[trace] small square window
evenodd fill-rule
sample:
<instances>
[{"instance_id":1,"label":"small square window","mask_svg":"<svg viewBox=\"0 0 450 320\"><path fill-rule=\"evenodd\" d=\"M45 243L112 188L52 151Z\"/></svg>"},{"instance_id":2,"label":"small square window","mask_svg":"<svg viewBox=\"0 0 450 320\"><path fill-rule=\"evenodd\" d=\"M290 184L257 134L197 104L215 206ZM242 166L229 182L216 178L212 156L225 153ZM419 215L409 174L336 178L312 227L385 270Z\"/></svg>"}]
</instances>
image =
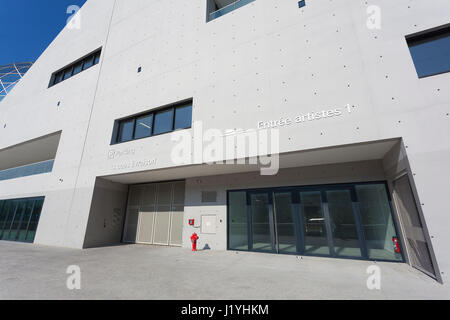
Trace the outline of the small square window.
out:
<instances>
[{"instance_id":1,"label":"small square window","mask_svg":"<svg viewBox=\"0 0 450 320\"><path fill-rule=\"evenodd\" d=\"M410 51L418 76L421 78L448 72L450 72L450 24L446 25L446 26L412 35L406 37L406 38Z\"/></svg>"},{"instance_id":2,"label":"small square window","mask_svg":"<svg viewBox=\"0 0 450 320\"><path fill-rule=\"evenodd\" d=\"M298 7L301 8L306 6L306 1L304 0L302 0L298 2Z\"/></svg>"}]
</instances>

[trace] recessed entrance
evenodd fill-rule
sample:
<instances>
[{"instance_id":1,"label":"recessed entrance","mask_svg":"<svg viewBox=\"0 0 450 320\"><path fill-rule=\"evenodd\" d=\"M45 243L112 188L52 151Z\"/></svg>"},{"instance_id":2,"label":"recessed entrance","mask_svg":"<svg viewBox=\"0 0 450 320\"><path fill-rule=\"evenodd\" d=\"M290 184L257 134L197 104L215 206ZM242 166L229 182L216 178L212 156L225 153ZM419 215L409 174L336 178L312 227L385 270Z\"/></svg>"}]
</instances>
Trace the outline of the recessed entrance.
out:
<instances>
[{"instance_id":1,"label":"recessed entrance","mask_svg":"<svg viewBox=\"0 0 450 320\"><path fill-rule=\"evenodd\" d=\"M161 245L182 246L182 238L184 207L185 181L180 182L153 183L151 184L131 186L130 189L127 210L127 214L124 231L124 242Z\"/></svg>"},{"instance_id":2,"label":"recessed entrance","mask_svg":"<svg viewBox=\"0 0 450 320\"><path fill-rule=\"evenodd\" d=\"M402 253L396 252L394 240L399 239L393 219L390 201L385 182L377 183L348 184L305 187L285 187L265 189L228 191L228 249L233 250L241 250L276 253L310 255L346 258L395 261L403 261Z\"/></svg>"}]
</instances>

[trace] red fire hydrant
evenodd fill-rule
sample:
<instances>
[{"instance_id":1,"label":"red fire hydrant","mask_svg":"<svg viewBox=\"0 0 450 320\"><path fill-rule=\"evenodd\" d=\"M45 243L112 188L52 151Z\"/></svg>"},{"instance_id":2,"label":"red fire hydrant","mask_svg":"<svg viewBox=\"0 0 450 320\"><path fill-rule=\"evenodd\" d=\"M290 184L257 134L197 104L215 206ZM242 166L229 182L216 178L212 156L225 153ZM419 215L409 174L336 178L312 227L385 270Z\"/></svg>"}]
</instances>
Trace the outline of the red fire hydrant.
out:
<instances>
[{"instance_id":1,"label":"red fire hydrant","mask_svg":"<svg viewBox=\"0 0 450 320\"><path fill-rule=\"evenodd\" d=\"M193 233L191 237L192 247L192 251L197 251L196 246L197 248L197 241L199 238L197 234L195 232L194 235Z\"/></svg>"}]
</instances>

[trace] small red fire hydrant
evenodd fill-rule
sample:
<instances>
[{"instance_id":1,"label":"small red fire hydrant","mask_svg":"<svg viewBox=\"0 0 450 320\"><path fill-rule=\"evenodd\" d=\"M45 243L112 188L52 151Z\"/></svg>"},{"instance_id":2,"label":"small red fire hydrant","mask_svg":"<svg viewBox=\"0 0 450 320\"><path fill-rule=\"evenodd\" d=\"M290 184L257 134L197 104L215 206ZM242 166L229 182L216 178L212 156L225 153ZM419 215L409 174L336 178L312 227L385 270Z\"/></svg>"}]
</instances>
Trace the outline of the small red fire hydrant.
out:
<instances>
[{"instance_id":1,"label":"small red fire hydrant","mask_svg":"<svg viewBox=\"0 0 450 320\"><path fill-rule=\"evenodd\" d=\"M197 241L199 238L197 234L195 232L194 235L193 233L191 237L192 247L192 251L197 251L196 246L197 248Z\"/></svg>"}]
</instances>

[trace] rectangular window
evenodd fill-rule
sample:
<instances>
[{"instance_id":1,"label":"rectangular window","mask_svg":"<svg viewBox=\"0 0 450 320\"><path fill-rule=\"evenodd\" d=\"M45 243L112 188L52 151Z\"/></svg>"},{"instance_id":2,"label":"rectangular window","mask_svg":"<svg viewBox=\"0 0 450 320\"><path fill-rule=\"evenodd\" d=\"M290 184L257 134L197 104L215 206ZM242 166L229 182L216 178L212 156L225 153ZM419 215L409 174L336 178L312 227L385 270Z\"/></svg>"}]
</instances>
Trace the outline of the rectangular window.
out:
<instances>
[{"instance_id":1,"label":"rectangular window","mask_svg":"<svg viewBox=\"0 0 450 320\"><path fill-rule=\"evenodd\" d=\"M45 161L29 164L18 167L10 168L0 171L0 181L14 179L29 176L52 172L53 167L54 163L54 159Z\"/></svg>"},{"instance_id":2,"label":"rectangular window","mask_svg":"<svg viewBox=\"0 0 450 320\"><path fill-rule=\"evenodd\" d=\"M171 106L130 117L122 120L116 120L113 135L112 144L125 142L129 141L166 133L171 132L175 130L186 129L190 128L192 124L192 109L193 105L192 100L189 101L175 104Z\"/></svg>"},{"instance_id":3,"label":"rectangular window","mask_svg":"<svg viewBox=\"0 0 450 320\"><path fill-rule=\"evenodd\" d=\"M132 120L129 120L121 122L119 130L119 142L124 142L129 141L133 139L134 121L134 119L130 119Z\"/></svg>"},{"instance_id":4,"label":"rectangular window","mask_svg":"<svg viewBox=\"0 0 450 320\"><path fill-rule=\"evenodd\" d=\"M27 242L32 243L34 240L38 224L44 201L44 197L39 197L37 198L30 198L7 200L0 200L0 240Z\"/></svg>"},{"instance_id":5,"label":"rectangular window","mask_svg":"<svg viewBox=\"0 0 450 320\"><path fill-rule=\"evenodd\" d=\"M71 77L72 75L72 67L69 68L65 70L63 80L65 80Z\"/></svg>"},{"instance_id":6,"label":"rectangular window","mask_svg":"<svg viewBox=\"0 0 450 320\"><path fill-rule=\"evenodd\" d=\"M156 113L155 116L154 133L155 135L169 132L173 130L173 109L166 109L168 110L161 111Z\"/></svg>"},{"instance_id":7,"label":"rectangular window","mask_svg":"<svg viewBox=\"0 0 450 320\"><path fill-rule=\"evenodd\" d=\"M94 65L98 64L100 60L100 54L101 56L100 52L99 52L95 54L94 61Z\"/></svg>"},{"instance_id":8,"label":"rectangular window","mask_svg":"<svg viewBox=\"0 0 450 320\"><path fill-rule=\"evenodd\" d=\"M233 11L256 0L207 0L207 22L215 19L220 17Z\"/></svg>"},{"instance_id":9,"label":"rectangular window","mask_svg":"<svg viewBox=\"0 0 450 320\"><path fill-rule=\"evenodd\" d=\"M81 72L83 67L83 62L81 62L77 63L74 67L73 71L73 75L75 75Z\"/></svg>"},{"instance_id":10,"label":"rectangular window","mask_svg":"<svg viewBox=\"0 0 450 320\"><path fill-rule=\"evenodd\" d=\"M89 57L84 61L83 70L85 70L89 68L93 65L94 59L94 58L95 57L91 56Z\"/></svg>"},{"instance_id":11,"label":"rectangular window","mask_svg":"<svg viewBox=\"0 0 450 320\"><path fill-rule=\"evenodd\" d=\"M138 139L151 136L152 135L153 121L153 114L149 114L149 115L142 116L138 118L137 117L136 124L135 135L135 139Z\"/></svg>"},{"instance_id":12,"label":"rectangular window","mask_svg":"<svg viewBox=\"0 0 450 320\"><path fill-rule=\"evenodd\" d=\"M53 86L76 75L85 70L99 63L101 54L101 49L99 49L94 52L70 64L62 69L58 71L53 73L51 79L49 87Z\"/></svg>"},{"instance_id":13,"label":"rectangular window","mask_svg":"<svg viewBox=\"0 0 450 320\"><path fill-rule=\"evenodd\" d=\"M415 67L419 78L445 73L450 71L450 24L447 25L408 36L406 38Z\"/></svg>"},{"instance_id":14,"label":"rectangular window","mask_svg":"<svg viewBox=\"0 0 450 320\"><path fill-rule=\"evenodd\" d=\"M174 130L189 128L191 127L192 123L192 105L188 105L177 108L175 112L175 119Z\"/></svg>"}]
</instances>

